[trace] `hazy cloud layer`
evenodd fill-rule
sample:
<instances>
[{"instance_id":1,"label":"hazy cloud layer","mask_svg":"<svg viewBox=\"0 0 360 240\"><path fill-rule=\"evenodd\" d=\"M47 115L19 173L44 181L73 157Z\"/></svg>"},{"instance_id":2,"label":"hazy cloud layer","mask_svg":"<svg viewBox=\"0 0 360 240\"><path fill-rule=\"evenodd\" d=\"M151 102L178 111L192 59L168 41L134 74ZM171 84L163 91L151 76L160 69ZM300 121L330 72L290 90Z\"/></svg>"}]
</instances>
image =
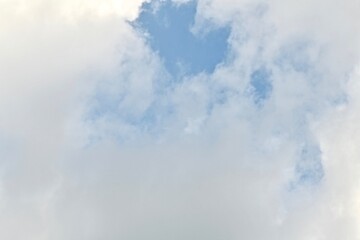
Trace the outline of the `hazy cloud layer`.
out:
<instances>
[{"instance_id":1,"label":"hazy cloud layer","mask_svg":"<svg viewBox=\"0 0 360 240\"><path fill-rule=\"evenodd\" d=\"M360 149L359 124L360 120L359 21L360 3L356 0L335 1L331 0L298 1L198 0L195 22L189 29L195 37L206 39L207 34L223 27L230 28L226 57L210 72L172 76L161 55L151 48L149 33L133 26L144 1L122 0L90 1L0 0L0 238L13 240L28 239L60 240L119 239L141 240L146 239L300 239L353 240L360 239ZM163 1L152 1L155 10L162 7ZM175 5L185 4L189 1L173 1Z\"/></svg>"}]
</instances>

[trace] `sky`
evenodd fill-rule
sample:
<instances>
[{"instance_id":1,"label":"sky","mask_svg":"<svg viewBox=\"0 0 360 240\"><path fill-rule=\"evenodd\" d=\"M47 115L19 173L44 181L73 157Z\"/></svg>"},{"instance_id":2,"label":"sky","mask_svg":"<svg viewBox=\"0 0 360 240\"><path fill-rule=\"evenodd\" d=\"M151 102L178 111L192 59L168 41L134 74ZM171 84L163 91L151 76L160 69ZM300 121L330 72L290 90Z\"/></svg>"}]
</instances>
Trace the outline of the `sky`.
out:
<instances>
[{"instance_id":1,"label":"sky","mask_svg":"<svg viewBox=\"0 0 360 240\"><path fill-rule=\"evenodd\" d=\"M0 0L0 238L12 240L119 240L242 240L360 240L360 2L356 0L104 0Z\"/></svg>"}]
</instances>

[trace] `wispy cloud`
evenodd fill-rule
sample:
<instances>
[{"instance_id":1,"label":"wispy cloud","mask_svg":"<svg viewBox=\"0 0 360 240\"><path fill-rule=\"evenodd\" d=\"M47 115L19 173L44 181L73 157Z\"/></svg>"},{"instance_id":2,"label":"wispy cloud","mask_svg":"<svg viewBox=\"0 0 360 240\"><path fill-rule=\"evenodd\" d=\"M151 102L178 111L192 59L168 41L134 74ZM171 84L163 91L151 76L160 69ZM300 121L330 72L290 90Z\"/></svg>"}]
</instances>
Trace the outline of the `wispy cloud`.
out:
<instances>
[{"instance_id":1,"label":"wispy cloud","mask_svg":"<svg viewBox=\"0 0 360 240\"><path fill-rule=\"evenodd\" d=\"M360 213L359 130L359 4L356 0L274 1L220 0L176 1L171 11L180 11L188 3L195 9L189 19L177 19L191 22L186 33L194 39L209 40L201 34L217 34L219 29L227 29L226 47L209 72L203 64L199 70L174 73L169 66L176 66L176 58L166 58L166 47L160 51L149 39L158 40L134 25L144 8L156 3L158 8L173 4L162 1L84 1L0 0L0 237L6 239L138 239L350 239L359 239ZM205 50L198 59L202 64L218 50L204 43Z\"/></svg>"}]
</instances>

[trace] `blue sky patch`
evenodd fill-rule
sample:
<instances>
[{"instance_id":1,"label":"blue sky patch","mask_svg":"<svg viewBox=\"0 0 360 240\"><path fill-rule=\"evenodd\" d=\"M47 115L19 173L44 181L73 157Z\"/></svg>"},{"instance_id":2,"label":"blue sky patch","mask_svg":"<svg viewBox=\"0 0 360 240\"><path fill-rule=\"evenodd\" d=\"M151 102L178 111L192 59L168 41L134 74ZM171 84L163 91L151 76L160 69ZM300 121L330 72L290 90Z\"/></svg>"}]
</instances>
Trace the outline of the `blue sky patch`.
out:
<instances>
[{"instance_id":1,"label":"blue sky patch","mask_svg":"<svg viewBox=\"0 0 360 240\"><path fill-rule=\"evenodd\" d=\"M302 149L301 154L301 158L296 167L296 171L298 175L298 179L299 183L306 184L316 184L320 182L323 177L324 173L324 172L321 159L321 151L318 146L314 145L307 145Z\"/></svg>"},{"instance_id":2,"label":"blue sky patch","mask_svg":"<svg viewBox=\"0 0 360 240\"><path fill-rule=\"evenodd\" d=\"M203 35L194 35L191 29L194 24L197 7L196 1L192 1L182 4L176 4L171 1L166 1L162 2L156 1L143 4L142 11L140 15L133 25L147 33L149 43L153 50L157 52L162 59L168 72L174 76L185 74L195 74L201 72L212 72L215 68L225 57L227 53L228 45L227 40L231 31L229 27L218 28Z\"/></svg>"},{"instance_id":3,"label":"blue sky patch","mask_svg":"<svg viewBox=\"0 0 360 240\"><path fill-rule=\"evenodd\" d=\"M260 104L270 97L273 88L271 80L271 72L267 69L263 67L254 71L251 75L250 84L250 88L253 95L254 101L256 104Z\"/></svg>"},{"instance_id":4,"label":"blue sky patch","mask_svg":"<svg viewBox=\"0 0 360 240\"><path fill-rule=\"evenodd\" d=\"M302 147L299 158L295 166L295 179L290 183L289 190L294 190L301 186L309 187L318 185L324 177L325 173L322 162L322 153L320 149L316 144L312 145L309 142Z\"/></svg>"}]
</instances>

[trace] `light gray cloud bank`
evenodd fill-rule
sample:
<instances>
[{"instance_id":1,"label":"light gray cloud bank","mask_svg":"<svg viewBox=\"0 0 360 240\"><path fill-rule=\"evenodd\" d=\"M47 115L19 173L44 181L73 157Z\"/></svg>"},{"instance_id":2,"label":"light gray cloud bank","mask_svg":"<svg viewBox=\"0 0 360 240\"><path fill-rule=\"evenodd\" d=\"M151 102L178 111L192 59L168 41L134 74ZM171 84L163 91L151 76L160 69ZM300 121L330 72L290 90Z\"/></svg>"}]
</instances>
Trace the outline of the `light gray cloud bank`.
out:
<instances>
[{"instance_id":1,"label":"light gray cloud bank","mask_svg":"<svg viewBox=\"0 0 360 240\"><path fill-rule=\"evenodd\" d=\"M159 57L147 44L144 34L132 28L128 22L137 18L143 1L123 0L90 1L0 0L0 239L59 240L125 239L129 240L158 239L255 239L300 239L353 240L360 239L360 149L360 121L359 20L360 4L358 0L272 1L226 0L199 0L195 24L191 30L196 34L226 25L231 27L228 55L212 74L201 73L194 76L186 76L175 82L167 72ZM187 1L175 1L183 5Z\"/></svg>"}]
</instances>

